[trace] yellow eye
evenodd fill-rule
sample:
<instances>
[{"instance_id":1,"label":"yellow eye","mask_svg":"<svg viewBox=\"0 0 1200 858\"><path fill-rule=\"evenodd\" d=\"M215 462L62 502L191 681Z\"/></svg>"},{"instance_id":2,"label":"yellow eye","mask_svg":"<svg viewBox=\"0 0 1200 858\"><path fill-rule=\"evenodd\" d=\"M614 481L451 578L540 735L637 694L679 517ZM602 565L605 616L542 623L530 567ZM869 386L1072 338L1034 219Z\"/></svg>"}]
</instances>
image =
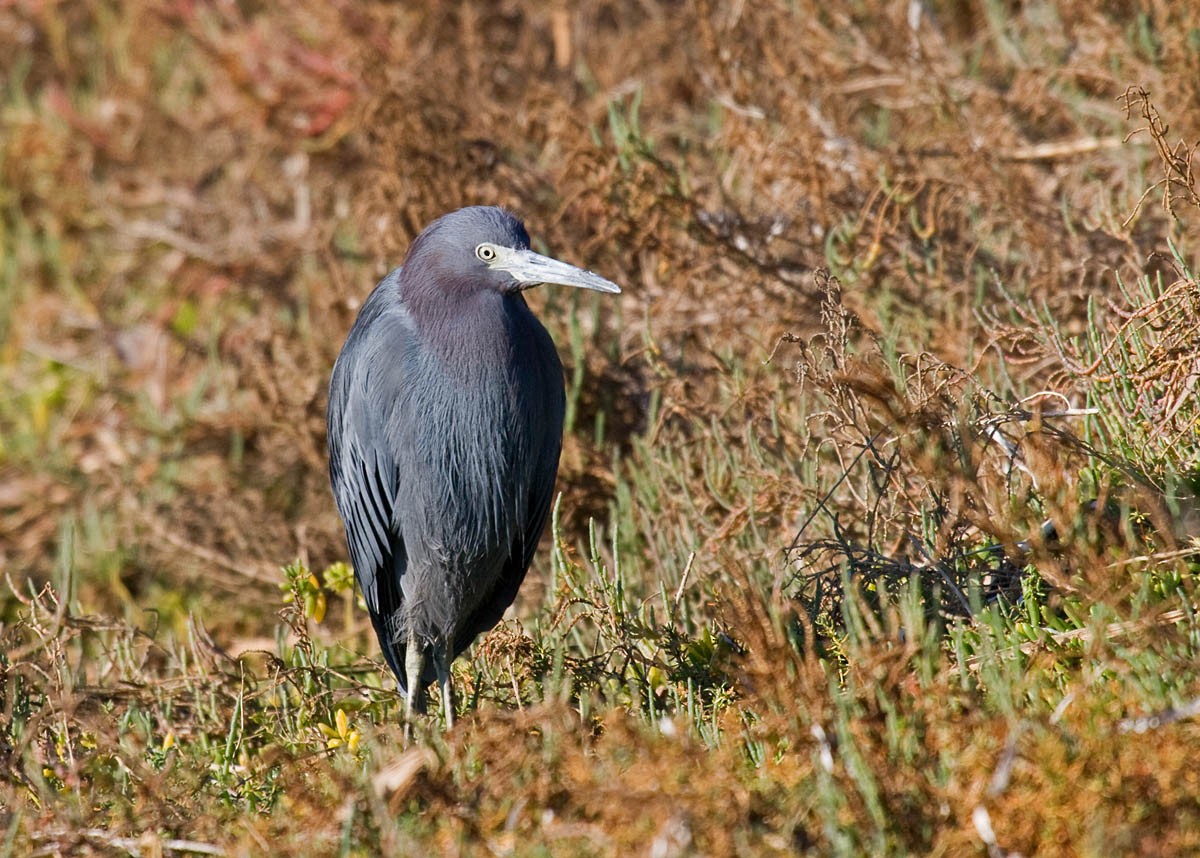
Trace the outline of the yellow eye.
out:
<instances>
[{"instance_id":1,"label":"yellow eye","mask_svg":"<svg viewBox=\"0 0 1200 858\"><path fill-rule=\"evenodd\" d=\"M496 257L496 250L491 244L482 244L476 247L475 252L476 256L482 261L487 262L493 261Z\"/></svg>"}]
</instances>

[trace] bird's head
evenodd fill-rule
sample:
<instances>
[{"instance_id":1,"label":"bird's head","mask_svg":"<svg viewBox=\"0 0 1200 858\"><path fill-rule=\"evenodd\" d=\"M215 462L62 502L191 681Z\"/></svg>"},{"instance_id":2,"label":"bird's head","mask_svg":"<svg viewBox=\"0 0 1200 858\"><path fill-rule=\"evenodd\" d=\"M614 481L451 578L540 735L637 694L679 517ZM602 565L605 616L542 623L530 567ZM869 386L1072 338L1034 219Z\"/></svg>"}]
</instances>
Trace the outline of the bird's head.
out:
<instances>
[{"instance_id":1,"label":"bird's head","mask_svg":"<svg viewBox=\"0 0 1200 858\"><path fill-rule=\"evenodd\" d=\"M419 289L432 289L448 296L465 296L473 292L486 291L513 294L540 284L557 284L585 288L608 293L621 293L617 285L591 272L531 251L528 233L520 220L505 210L494 207L467 207L447 214L430 224L413 242L404 265L405 282Z\"/></svg>"}]
</instances>

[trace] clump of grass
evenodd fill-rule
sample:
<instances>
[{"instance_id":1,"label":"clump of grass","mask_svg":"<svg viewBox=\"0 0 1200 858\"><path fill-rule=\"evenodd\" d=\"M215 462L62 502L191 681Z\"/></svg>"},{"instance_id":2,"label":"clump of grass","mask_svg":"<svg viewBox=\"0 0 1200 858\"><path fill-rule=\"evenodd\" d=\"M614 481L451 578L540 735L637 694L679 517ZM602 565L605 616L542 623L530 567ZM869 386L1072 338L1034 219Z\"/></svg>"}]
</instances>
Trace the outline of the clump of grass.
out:
<instances>
[{"instance_id":1,"label":"clump of grass","mask_svg":"<svg viewBox=\"0 0 1200 858\"><path fill-rule=\"evenodd\" d=\"M667 15L653 3L506 10L288 7L21 6L0 16L0 381L0 551L10 587L0 592L0 827L8 852L427 854L1060 854L1196 850L1195 396L1194 151L1194 10L1154 7L1135 16L1065 0L1008 10L993 5L836 11L780 2L730 8L699 2ZM481 201L521 210L539 241L627 286L620 310L576 296L531 295L565 351L571 412L553 531L511 617L455 665L464 717L449 735L432 722L405 746L399 705L355 596L324 472L323 379L359 301L426 222L447 208Z\"/></svg>"}]
</instances>

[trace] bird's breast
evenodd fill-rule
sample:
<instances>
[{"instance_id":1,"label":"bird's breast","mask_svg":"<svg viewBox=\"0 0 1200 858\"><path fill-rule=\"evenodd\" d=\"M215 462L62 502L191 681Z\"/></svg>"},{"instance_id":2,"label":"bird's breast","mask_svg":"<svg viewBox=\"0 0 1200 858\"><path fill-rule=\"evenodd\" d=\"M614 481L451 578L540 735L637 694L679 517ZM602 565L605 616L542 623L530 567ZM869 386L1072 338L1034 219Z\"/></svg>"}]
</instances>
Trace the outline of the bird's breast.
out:
<instances>
[{"instance_id":1,"label":"bird's breast","mask_svg":"<svg viewBox=\"0 0 1200 858\"><path fill-rule=\"evenodd\" d=\"M537 331L520 324L490 324L483 322L441 335L446 339L457 334L457 341L444 341L424 352L411 390L411 409L420 418L410 423L421 428L404 446L408 453L403 483L411 494L412 521L403 523L411 561L425 554L429 562L455 568L486 568L505 561L525 521L540 450L545 446L548 434L562 429L543 419L547 398L554 396L555 373L540 372L529 350L541 351ZM561 397L561 374L556 378Z\"/></svg>"}]
</instances>

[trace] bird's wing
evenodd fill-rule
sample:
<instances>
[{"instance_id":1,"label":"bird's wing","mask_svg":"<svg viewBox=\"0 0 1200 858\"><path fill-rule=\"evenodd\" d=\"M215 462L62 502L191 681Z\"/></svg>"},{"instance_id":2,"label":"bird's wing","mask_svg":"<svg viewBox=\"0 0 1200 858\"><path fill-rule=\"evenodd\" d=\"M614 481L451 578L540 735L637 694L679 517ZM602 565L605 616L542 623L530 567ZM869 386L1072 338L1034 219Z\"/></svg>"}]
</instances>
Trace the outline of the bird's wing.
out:
<instances>
[{"instance_id":1,"label":"bird's wing","mask_svg":"<svg viewBox=\"0 0 1200 858\"><path fill-rule=\"evenodd\" d=\"M401 362L381 356L378 350L402 348L410 336L408 314L397 304L384 301L388 278L368 297L335 365L330 384L328 415L328 440L331 481L336 504L344 523L352 562L386 660L403 685L403 647L393 643L394 617L402 602L400 579L406 565L405 547L393 522L398 486L398 469L388 440L387 425L393 411L402 400L405 380L399 369Z\"/></svg>"}]
</instances>

